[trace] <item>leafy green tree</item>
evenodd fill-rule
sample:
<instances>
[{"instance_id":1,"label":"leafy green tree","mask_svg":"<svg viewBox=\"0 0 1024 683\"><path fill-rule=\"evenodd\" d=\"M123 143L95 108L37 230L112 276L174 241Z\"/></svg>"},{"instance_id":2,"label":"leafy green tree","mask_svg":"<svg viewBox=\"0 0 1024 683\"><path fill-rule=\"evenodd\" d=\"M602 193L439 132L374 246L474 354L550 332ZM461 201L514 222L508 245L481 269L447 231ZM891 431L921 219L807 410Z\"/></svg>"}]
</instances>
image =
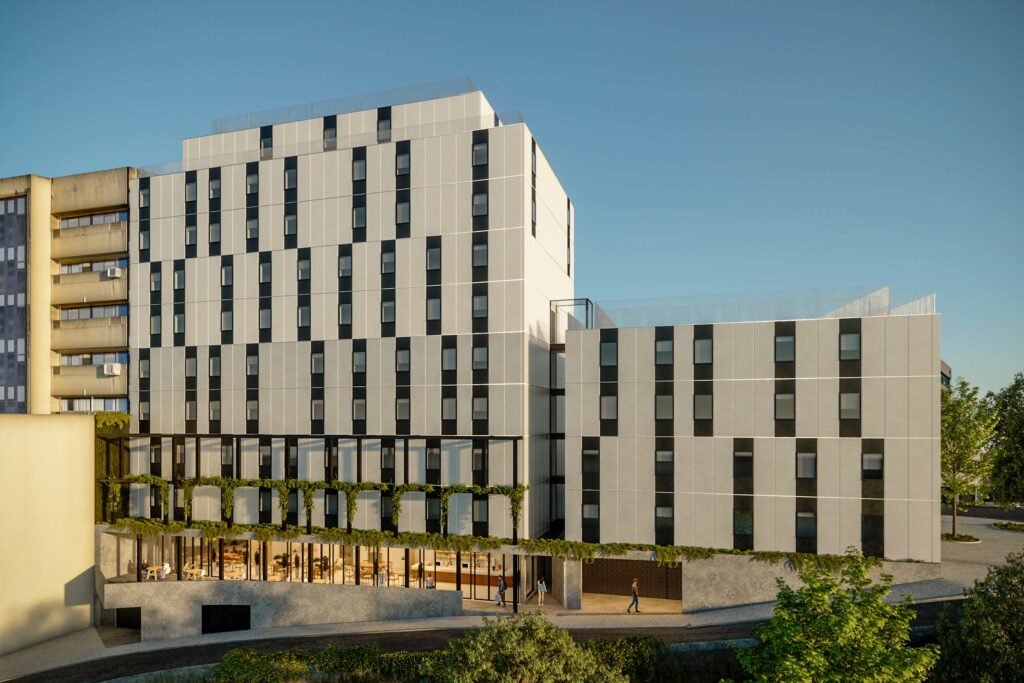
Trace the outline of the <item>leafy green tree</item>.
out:
<instances>
[{"instance_id":1,"label":"leafy green tree","mask_svg":"<svg viewBox=\"0 0 1024 683\"><path fill-rule=\"evenodd\" d=\"M777 579L779 592L772 619L754 631L759 643L756 647L738 651L737 656L743 669L756 681L843 681L924 681L939 655L936 646L913 648L908 646L910 622L914 614L909 597L902 603L886 604L883 599L890 591L892 576L883 575L880 583L874 584L868 575L870 564L855 548L848 548L844 565L839 575L817 566L807 567L799 574L805 586L798 589L791 588L781 579Z\"/></svg>"},{"instance_id":2,"label":"leafy green tree","mask_svg":"<svg viewBox=\"0 0 1024 683\"><path fill-rule=\"evenodd\" d=\"M992 396L992 401L999 418L995 432L995 443L991 476L993 498L1005 506L1024 506L1024 373L1017 373L1012 383L997 394Z\"/></svg>"},{"instance_id":3,"label":"leafy green tree","mask_svg":"<svg viewBox=\"0 0 1024 683\"><path fill-rule=\"evenodd\" d=\"M421 671L429 680L456 683L467 683L479 681L517 683L548 681L574 681L625 682L630 679L620 673L600 664L594 655L573 641L566 630L556 627L540 613L533 612L514 616L486 619L483 627L469 630L463 637L450 641L446 650L440 652L438 657L425 663Z\"/></svg>"},{"instance_id":4,"label":"leafy green tree","mask_svg":"<svg viewBox=\"0 0 1024 683\"><path fill-rule=\"evenodd\" d=\"M957 509L960 497L985 484L991 467L992 441L998 415L984 399L979 398L979 390L961 377L955 380L950 388L941 392L941 469L943 494L952 503L952 534L957 535Z\"/></svg>"},{"instance_id":5,"label":"leafy green tree","mask_svg":"<svg viewBox=\"0 0 1024 683\"><path fill-rule=\"evenodd\" d=\"M938 681L993 683L1004 681L1019 681L1024 675L1024 612L1024 553L1015 553L1007 556L1005 565L990 568L986 577L975 582L960 610L958 621L952 621L945 612L937 625L942 655L936 671Z\"/></svg>"}]
</instances>

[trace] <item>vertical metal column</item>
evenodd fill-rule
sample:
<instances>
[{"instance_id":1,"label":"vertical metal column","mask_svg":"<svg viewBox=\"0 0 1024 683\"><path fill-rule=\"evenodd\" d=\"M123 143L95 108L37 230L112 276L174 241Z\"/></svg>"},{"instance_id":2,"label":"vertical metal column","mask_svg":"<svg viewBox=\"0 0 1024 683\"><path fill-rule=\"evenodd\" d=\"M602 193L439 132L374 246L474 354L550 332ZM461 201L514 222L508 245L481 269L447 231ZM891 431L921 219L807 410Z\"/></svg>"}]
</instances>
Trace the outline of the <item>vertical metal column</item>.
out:
<instances>
[{"instance_id":1,"label":"vertical metal column","mask_svg":"<svg viewBox=\"0 0 1024 683\"><path fill-rule=\"evenodd\" d=\"M456 590L461 592L462 585L461 562L461 551L456 551Z\"/></svg>"},{"instance_id":2,"label":"vertical metal column","mask_svg":"<svg viewBox=\"0 0 1024 683\"><path fill-rule=\"evenodd\" d=\"M220 538L218 541L218 576L219 580L224 580L224 539Z\"/></svg>"},{"instance_id":3,"label":"vertical metal column","mask_svg":"<svg viewBox=\"0 0 1024 683\"><path fill-rule=\"evenodd\" d=\"M142 582L142 570L141 566L142 552L142 536L137 534L136 539L135 557L136 575L136 582Z\"/></svg>"},{"instance_id":4,"label":"vertical metal column","mask_svg":"<svg viewBox=\"0 0 1024 683\"><path fill-rule=\"evenodd\" d=\"M513 554L513 613L518 613L519 609L520 577L520 559L518 554ZM513 439L513 487L518 486L518 439ZM513 545L518 545L518 519L513 522Z\"/></svg>"}]
</instances>

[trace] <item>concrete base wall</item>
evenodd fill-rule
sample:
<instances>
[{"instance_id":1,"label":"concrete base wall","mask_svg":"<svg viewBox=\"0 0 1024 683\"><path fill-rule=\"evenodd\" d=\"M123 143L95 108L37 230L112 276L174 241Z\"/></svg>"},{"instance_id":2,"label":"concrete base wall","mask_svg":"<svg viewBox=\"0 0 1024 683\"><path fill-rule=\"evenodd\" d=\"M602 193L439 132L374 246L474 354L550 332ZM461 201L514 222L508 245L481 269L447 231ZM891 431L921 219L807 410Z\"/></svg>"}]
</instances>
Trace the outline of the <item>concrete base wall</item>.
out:
<instances>
[{"instance_id":1,"label":"concrete base wall","mask_svg":"<svg viewBox=\"0 0 1024 683\"><path fill-rule=\"evenodd\" d=\"M203 605L249 605L252 630L295 625L456 616L462 615L462 593L455 591L427 590L385 587L237 581L164 581L135 583L109 583L105 586L103 607L107 609L141 607L141 640L152 640L201 635Z\"/></svg>"},{"instance_id":2,"label":"concrete base wall","mask_svg":"<svg viewBox=\"0 0 1024 683\"><path fill-rule=\"evenodd\" d=\"M756 560L750 556L717 555L712 559L682 563L682 593L683 611L688 612L774 601L778 591L775 578L782 578L788 585L796 587L802 584L797 573L785 563L774 564ZM935 563L883 562L882 567L871 570L870 575L876 581L883 572L894 576L894 585L936 579L941 577L941 566Z\"/></svg>"},{"instance_id":3,"label":"concrete base wall","mask_svg":"<svg viewBox=\"0 0 1024 683\"><path fill-rule=\"evenodd\" d=\"M552 577L550 589L552 597L567 609L581 609L582 601L582 562L578 560L562 560L552 557Z\"/></svg>"}]
</instances>

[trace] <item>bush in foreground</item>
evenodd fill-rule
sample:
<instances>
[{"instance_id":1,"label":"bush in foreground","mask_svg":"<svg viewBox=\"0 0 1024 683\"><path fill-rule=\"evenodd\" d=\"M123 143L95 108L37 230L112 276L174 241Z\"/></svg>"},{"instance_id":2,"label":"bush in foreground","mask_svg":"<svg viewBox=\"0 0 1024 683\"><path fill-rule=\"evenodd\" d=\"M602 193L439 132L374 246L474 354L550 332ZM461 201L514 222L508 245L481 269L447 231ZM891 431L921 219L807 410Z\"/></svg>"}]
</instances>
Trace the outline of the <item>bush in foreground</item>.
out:
<instances>
[{"instance_id":1,"label":"bush in foreground","mask_svg":"<svg viewBox=\"0 0 1024 683\"><path fill-rule=\"evenodd\" d=\"M985 578L976 581L960 611L959 619L955 624L944 614L938 626L942 654L936 677L941 681L976 681L984 683L1017 680L1024 676L1024 621L1021 617L1024 612L1024 553L1014 553L1007 556L1006 565L990 568Z\"/></svg>"}]
</instances>

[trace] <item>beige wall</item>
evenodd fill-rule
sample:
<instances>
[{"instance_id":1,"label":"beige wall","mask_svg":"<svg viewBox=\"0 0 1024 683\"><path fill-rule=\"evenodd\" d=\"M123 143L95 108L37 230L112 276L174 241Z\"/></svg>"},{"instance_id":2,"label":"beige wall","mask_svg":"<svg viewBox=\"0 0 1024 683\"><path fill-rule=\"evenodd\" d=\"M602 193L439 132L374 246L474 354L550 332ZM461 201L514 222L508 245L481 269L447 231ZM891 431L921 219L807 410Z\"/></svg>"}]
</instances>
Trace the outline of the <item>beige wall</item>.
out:
<instances>
[{"instance_id":1,"label":"beige wall","mask_svg":"<svg viewBox=\"0 0 1024 683\"><path fill-rule=\"evenodd\" d=\"M92 623L94 547L93 515L94 425L91 415L0 415L0 438L5 446L0 452L0 547L5 548L5 560L0 565L0 656L87 626Z\"/></svg>"},{"instance_id":2,"label":"beige wall","mask_svg":"<svg viewBox=\"0 0 1024 683\"><path fill-rule=\"evenodd\" d=\"M52 413L51 388L51 313L50 302L53 265L51 259L51 180L33 175L29 202L29 284L28 288L29 318L28 330L29 334L28 407L30 413L43 415Z\"/></svg>"}]
</instances>

